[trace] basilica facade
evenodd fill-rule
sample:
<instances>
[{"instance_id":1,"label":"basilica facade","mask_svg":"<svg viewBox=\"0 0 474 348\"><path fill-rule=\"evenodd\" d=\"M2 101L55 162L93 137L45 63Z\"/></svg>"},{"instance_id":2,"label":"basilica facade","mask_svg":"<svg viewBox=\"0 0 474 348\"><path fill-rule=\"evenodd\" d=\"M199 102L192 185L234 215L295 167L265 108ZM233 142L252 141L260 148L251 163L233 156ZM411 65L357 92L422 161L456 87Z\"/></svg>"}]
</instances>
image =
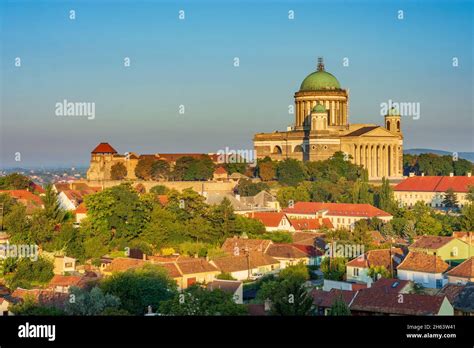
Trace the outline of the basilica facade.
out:
<instances>
[{"instance_id":1,"label":"basilica facade","mask_svg":"<svg viewBox=\"0 0 474 348\"><path fill-rule=\"evenodd\" d=\"M306 77L295 95L295 123L285 131L276 131L272 133L259 133L254 136L254 146L258 160L267 156L275 160L283 160L287 158L291 158L303 161L315 161L328 159L337 151L343 151L353 163L364 167L368 171L369 179L376 180L384 177L392 179L402 178L403 173L403 136L401 130L401 118L397 110L392 108L385 117L383 126L372 124L350 124L348 111L349 99L348 91L342 88L336 77L326 71L321 57L318 61L317 70Z\"/></svg>"}]
</instances>

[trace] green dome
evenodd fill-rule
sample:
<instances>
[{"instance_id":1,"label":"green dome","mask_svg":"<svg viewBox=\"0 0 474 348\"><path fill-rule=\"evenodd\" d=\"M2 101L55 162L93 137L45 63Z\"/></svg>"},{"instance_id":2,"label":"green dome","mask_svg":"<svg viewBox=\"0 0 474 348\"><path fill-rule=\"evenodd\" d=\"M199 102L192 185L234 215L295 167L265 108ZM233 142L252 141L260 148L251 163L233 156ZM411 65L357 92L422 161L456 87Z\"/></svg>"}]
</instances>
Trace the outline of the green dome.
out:
<instances>
[{"instance_id":1,"label":"green dome","mask_svg":"<svg viewBox=\"0 0 474 348\"><path fill-rule=\"evenodd\" d=\"M318 104L314 107L313 107L312 111L318 113L325 113L326 111L325 107L321 104Z\"/></svg>"},{"instance_id":2,"label":"green dome","mask_svg":"<svg viewBox=\"0 0 474 348\"><path fill-rule=\"evenodd\" d=\"M300 91L327 90L330 89L340 89L340 85L336 77L329 73L323 70L318 71L314 72L307 76L303 81L300 88Z\"/></svg>"}]
</instances>

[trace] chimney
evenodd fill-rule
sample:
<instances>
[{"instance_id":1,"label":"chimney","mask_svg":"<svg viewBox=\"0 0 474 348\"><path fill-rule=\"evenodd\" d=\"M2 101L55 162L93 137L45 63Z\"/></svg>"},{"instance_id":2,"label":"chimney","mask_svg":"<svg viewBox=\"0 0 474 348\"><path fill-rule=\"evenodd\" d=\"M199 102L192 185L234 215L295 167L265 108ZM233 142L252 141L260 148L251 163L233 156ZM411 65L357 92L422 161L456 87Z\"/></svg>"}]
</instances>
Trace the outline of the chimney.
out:
<instances>
[{"instance_id":1,"label":"chimney","mask_svg":"<svg viewBox=\"0 0 474 348\"><path fill-rule=\"evenodd\" d=\"M410 172L409 175L409 177L414 177L415 175L415 173L414 172Z\"/></svg>"},{"instance_id":2,"label":"chimney","mask_svg":"<svg viewBox=\"0 0 474 348\"><path fill-rule=\"evenodd\" d=\"M268 299L266 299L264 303L264 311L267 312L271 310L271 301Z\"/></svg>"},{"instance_id":3,"label":"chimney","mask_svg":"<svg viewBox=\"0 0 474 348\"><path fill-rule=\"evenodd\" d=\"M144 261L148 260L147 259L147 256L144 252L142 255L143 262Z\"/></svg>"},{"instance_id":4,"label":"chimney","mask_svg":"<svg viewBox=\"0 0 474 348\"><path fill-rule=\"evenodd\" d=\"M452 173L449 173L449 176L452 177L454 176L454 173L450 172Z\"/></svg>"},{"instance_id":5,"label":"chimney","mask_svg":"<svg viewBox=\"0 0 474 348\"><path fill-rule=\"evenodd\" d=\"M235 197L239 202L241 197L240 195L241 194L236 194Z\"/></svg>"},{"instance_id":6,"label":"chimney","mask_svg":"<svg viewBox=\"0 0 474 348\"><path fill-rule=\"evenodd\" d=\"M472 173L470 172L468 172L467 175L467 177L471 177Z\"/></svg>"},{"instance_id":7,"label":"chimney","mask_svg":"<svg viewBox=\"0 0 474 348\"><path fill-rule=\"evenodd\" d=\"M425 173L421 173L421 176L424 177L425 175Z\"/></svg>"}]
</instances>

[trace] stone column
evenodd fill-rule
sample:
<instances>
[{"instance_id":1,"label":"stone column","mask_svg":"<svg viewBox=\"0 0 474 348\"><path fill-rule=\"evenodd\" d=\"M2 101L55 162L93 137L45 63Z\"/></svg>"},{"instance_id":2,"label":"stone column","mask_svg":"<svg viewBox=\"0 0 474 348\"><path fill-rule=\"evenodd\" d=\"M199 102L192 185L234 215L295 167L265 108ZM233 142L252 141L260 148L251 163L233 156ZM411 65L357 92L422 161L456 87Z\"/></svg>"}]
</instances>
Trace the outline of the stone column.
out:
<instances>
[{"instance_id":1,"label":"stone column","mask_svg":"<svg viewBox=\"0 0 474 348\"><path fill-rule=\"evenodd\" d=\"M363 167L364 169L366 166L366 156L365 158L366 145L364 144L362 144L361 149L361 164Z\"/></svg>"},{"instance_id":2,"label":"stone column","mask_svg":"<svg viewBox=\"0 0 474 348\"><path fill-rule=\"evenodd\" d=\"M372 176L372 160L371 155L372 157L371 148L371 144L367 145L367 170L369 178L369 180Z\"/></svg>"}]
</instances>

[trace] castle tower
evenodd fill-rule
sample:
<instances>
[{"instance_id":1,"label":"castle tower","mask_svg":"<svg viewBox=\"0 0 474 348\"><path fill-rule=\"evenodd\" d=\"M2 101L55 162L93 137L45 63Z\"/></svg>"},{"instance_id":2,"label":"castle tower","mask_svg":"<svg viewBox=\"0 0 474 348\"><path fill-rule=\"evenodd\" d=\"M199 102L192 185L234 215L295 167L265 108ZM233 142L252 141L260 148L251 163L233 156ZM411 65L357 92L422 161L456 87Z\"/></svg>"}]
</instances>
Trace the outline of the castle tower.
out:
<instances>
[{"instance_id":1,"label":"castle tower","mask_svg":"<svg viewBox=\"0 0 474 348\"><path fill-rule=\"evenodd\" d=\"M393 107L388 111L388 113L385 117L385 128L390 131L394 133L399 134L401 133L401 117L397 109Z\"/></svg>"}]
</instances>

